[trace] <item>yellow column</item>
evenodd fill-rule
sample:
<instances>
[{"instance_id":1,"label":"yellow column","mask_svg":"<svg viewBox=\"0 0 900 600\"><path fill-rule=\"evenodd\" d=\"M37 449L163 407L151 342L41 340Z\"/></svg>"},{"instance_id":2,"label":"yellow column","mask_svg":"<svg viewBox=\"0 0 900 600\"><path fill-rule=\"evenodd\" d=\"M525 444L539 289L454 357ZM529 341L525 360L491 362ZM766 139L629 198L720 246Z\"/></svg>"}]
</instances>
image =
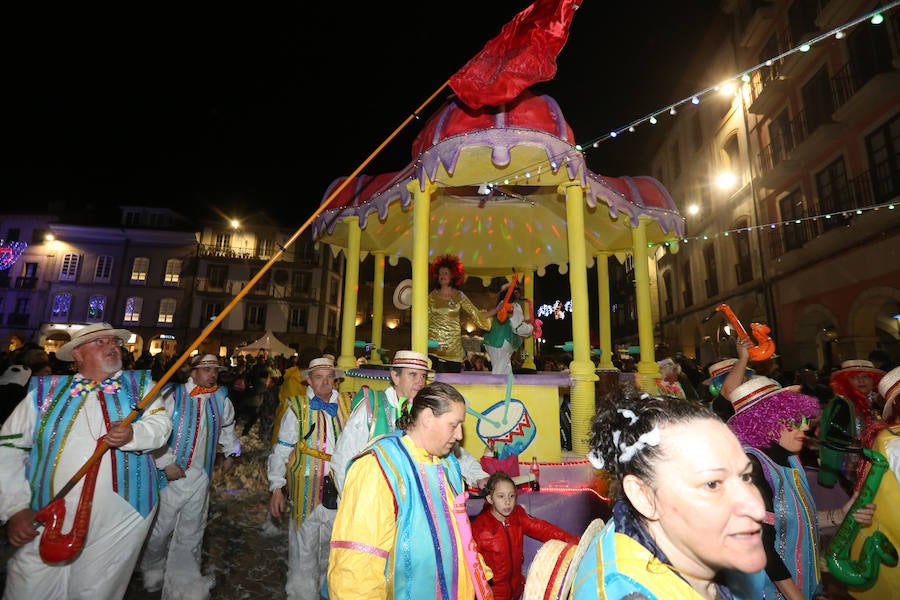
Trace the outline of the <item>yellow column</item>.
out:
<instances>
[{"instance_id":1,"label":"yellow column","mask_svg":"<svg viewBox=\"0 0 900 600\"><path fill-rule=\"evenodd\" d=\"M601 354L598 368L607 370L615 368L612 361L613 353L611 327L611 316L608 260L612 253L601 252L595 256L597 267L599 314L599 342Z\"/></svg>"},{"instance_id":2,"label":"yellow column","mask_svg":"<svg viewBox=\"0 0 900 600\"><path fill-rule=\"evenodd\" d=\"M373 350L370 356L369 362L373 364L383 364L382 356L378 351L382 345L384 304L385 251L375 251L374 256L373 308L371 343L372 343Z\"/></svg>"},{"instance_id":3,"label":"yellow column","mask_svg":"<svg viewBox=\"0 0 900 600\"><path fill-rule=\"evenodd\" d=\"M579 184L560 185L560 193L566 194L567 233L569 261L569 276L572 299L573 360L569 366L571 385L570 392L572 428L572 448L575 453L585 454L589 451L590 423L596 409L595 402L595 387L593 382L597 380L594 364L590 359L589 318L589 305L587 287L587 277L583 190Z\"/></svg>"},{"instance_id":4,"label":"yellow column","mask_svg":"<svg viewBox=\"0 0 900 600\"><path fill-rule=\"evenodd\" d=\"M648 260L649 256L646 232L646 223L650 218L641 216L637 227L632 230L634 261L636 301L638 320L638 333L641 358L637 366L636 382L639 388L651 394L659 393L656 381L660 375L659 367L655 360L655 356Z\"/></svg>"},{"instance_id":5,"label":"yellow column","mask_svg":"<svg viewBox=\"0 0 900 600\"><path fill-rule=\"evenodd\" d=\"M411 350L428 354L428 298L429 240L430 200L434 185L429 183L424 191L420 189L417 181L411 181L407 187L413 197L413 221L412 296Z\"/></svg>"},{"instance_id":6,"label":"yellow column","mask_svg":"<svg viewBox=\"0 0 900 600\"><path fill-rule=\"evenodd\" d=\"M524 349L525 355L522 367L528 369L536 369L536 365L534 361L535 341L533 336L529 336L524 341ZM524 295L531 303L533 308L534 302L534 271L521 271L521 275L524 279ZM526 312L526 318L528 317L527 306L523 304L523 308Z\"/></svg>"},{"instance_id":7,"label":"yellow column","mask_svg":"<svg viewBox=\"0 0 900 600\"><path fill-rule=\"evenodd\" d=\"M359 286L359 275L361 232L358 217L345 217L348 228L348 244L346 258L346 269L343 294L341 328L341 347L337 367L344 370L357 367L354 355L354 350L356 335L356 326L357 298Z\"/></svg>"}]
</instances>

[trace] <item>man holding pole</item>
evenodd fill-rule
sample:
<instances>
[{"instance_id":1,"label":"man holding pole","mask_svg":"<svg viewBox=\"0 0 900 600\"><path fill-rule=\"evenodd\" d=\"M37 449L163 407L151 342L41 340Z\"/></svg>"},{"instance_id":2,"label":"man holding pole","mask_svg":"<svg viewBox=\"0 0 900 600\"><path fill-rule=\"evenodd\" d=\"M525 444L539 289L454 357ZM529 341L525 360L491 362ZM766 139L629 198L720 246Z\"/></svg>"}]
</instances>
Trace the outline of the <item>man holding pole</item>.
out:
<instances>
[{"instance_id":1,"label":"man holding pole","mask_svg":"<svg viewBox=\"0 0 900 600\"><path fill-rule=\"evenodd\" d=\"M77 374L32 378L28 393L0 429L0 519L6 521L10 542L19 548L7 565L5 600L123 597L157 509L158 493L155 464L149 451L162 446L171 434L171 421L160 398L153 398L133 422L127 417L154 385L149 371L122 371L122 346L132 333L100 323L81 328L56 354L59 359L77 362ZM110 448L87 468L91 455L103 446ZM68 487L68 493L55 499L53 495ZM44 534L40 536L36 521L43 524Z\"/></svg>"}]
</instances>

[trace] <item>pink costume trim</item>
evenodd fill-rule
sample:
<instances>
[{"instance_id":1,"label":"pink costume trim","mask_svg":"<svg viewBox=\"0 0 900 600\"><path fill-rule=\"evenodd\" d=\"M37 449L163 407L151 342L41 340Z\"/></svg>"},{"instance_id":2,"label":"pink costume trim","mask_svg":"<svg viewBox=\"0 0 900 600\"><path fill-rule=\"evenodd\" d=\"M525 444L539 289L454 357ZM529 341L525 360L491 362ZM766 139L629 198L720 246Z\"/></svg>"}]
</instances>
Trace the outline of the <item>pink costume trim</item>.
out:
<instances>
[{"instance_id":1,"label":"pink costume trim","mask_svg":"<svg viewBox=\"0 0 900 600\"><path fill-rule=\"evenodd\" d=\"M374 546L357 542L337 540L338 541L333 540L329 543L331 548L338 548L342 549L355 550L376 556L386 560L389 554L387 551Z\"/></svg>"}]
</instances>

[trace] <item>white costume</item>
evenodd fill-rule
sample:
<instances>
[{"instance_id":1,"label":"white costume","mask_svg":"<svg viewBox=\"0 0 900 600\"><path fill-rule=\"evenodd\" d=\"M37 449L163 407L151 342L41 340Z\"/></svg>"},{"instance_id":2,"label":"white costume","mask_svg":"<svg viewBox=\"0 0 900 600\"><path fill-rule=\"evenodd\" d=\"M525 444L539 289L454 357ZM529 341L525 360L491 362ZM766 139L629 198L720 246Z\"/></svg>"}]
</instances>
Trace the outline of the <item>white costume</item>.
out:
<instances>
[{"instance_id":1,"label":"white costume","mask_svg":"<svg viewBox=\"0 0 900 600\"><path fill-rule=\"evenodd\" d=\"M522 340L532 335L534 329L532 323L526 323L522 306L517 302L510 302L513 309L504 323L500 323L496 315L492 319L491 330L485 334L483 343L485 350L488 354L491 362L493 374L512 374L511 355L522 346Z\"/></svg>"},{"instance_id":2,"label":"white costume","mask_svg":"<svg viewBox=\"0 0 900 600\"><path fill-rule=\"evenodd\" d=\"M81 552L71 561L48 564L38 555L41 534L17 550L8 565L4 600L63 600L79 598L115 599L124 596L142 545L157 509L157 491L151 456L140 453L160 447L170 435L171 422L161 401L156 397L132 423L133 439L121 448L106 451L100 460L89 526ZM77 395L83 378L77 374L69 386L69 376L50 376L33 378L28 393L5 422L0 433L4 440L0 452L0 519L5 521L23 508L42 509L40 498L57 493L84 464L96 448L98 439L107 433L106 416L96 389ZM128 371L128 378L120 370L110 378L128 392L106 392L108 421L121 421L130 411L129 404L140 400L154 385L148 371ZM81 478L65 497L65 517L61 532L71 532L85 478ZM47 462L53 466L42 483L36 474L40 464L32 457L28 473L26 467L32 446L43 453L54 452L55 458ZM47 446L46 430L53 428L63 440L56 452ZM120 469L125 460L131 469L144 471L134 479ZM110 398L118 395L128 400L116 408ZM54 422L41 422L42 416L60 414ZM40 481L32 487L29 474ZM133 489L137 483L144 489Z\"/></svg>"},{"instance_id":3,"label":"white costume","mask_svg":"<svg viewBox=\"0 0 900 600\"><path fill-rule=\"evenodd\" d=\"M336 430L344 420L347 412L338 410L336 416L330 417L327 412L309 409L309 402L314 396L312 388L307 386L305 403L299 398L288 399L289 407L284 413L278 429L278 438L268 459L267 469L270 492L289 484L286 476L287 465L298 466L306 472L298 474L291 486L291 517L288 532L288 570L285 588L287 600L319 600L328 567L331 533L337 511L321 505L321 482L331 471L331 462L306 455L298 455L297 444L308 432L310 436L304 439L310 448L326 453L334 451L336 440L343 434ZM339 408L339 392L333 389L328 403ZM297 411L306 422L301 435Z\"/></svg>"},{"instance_id":4,"label":"white costume","mask_svg":"<svg viewBox=\"0 0 900 600\"><path fill-rule=\"evenodd\" d=\"M191 377L187 383L164 394L166 410L173 422L172 436L164 453L156 459L161 485L159 510L140 563L145 588L156 591L162 586L162 599L183 598L193 600L207 598L214 580L203 577L201 573L201 553L208 513L210 476L217 442L227 456L240 455L240 443L234 431L235 412L225 387L220 386L214 393L190 394L198 386ZM186 475L182 478L166 482L162 469L177 462Z\"/></svg>"},{"instance_id":5,"label":"white costume","mask_svg":"<svg viewBox=\"0 0 900 600\"><path fill-rule=\"evenodd\" d=\"M360 401L352 411L338 442L332 457L331 467L338 490L342 492L348 462L362 451L371 440L370 435L370 422L365 401ZM460 446L460 454L458 458L464 480L473 487L478 480L487 478L488 474L483 470L478 460ZM386 397L388 405L394 410L388 421L393 432L395 420L400 416L400 405L397 393L393 386L389 386L382 394ZM370 393L375 394L373 389Z\"/></svg>"}]
</instances>

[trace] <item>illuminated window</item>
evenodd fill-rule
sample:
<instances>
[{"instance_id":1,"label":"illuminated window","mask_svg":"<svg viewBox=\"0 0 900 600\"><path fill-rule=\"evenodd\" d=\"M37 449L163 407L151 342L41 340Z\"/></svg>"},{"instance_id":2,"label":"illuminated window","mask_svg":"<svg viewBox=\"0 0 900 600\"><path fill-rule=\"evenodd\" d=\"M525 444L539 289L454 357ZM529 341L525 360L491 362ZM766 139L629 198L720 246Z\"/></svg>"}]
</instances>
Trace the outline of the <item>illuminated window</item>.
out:
<instances>
[{"instance_id":1,"label":"illuminated window","mask_svg":"<svg viewBox=\"0 0 900 600\"><path fill-rule=\"evenodd\" d=\"M182 269L182 259L169 259L166 264L166 268L164 282L164 286L178 286Z\"/></svg>"},{"instance_id":2,"label":"illuminated window","mask_svg":"<svg viewBox=\"0 0 900 600\"><path fill-rule=\"evenodd\" d=\"M51 321L56 322L64 322L68 320L72 297L70 293L59 293L54 296L51 311Z\"/></svg>"},{"instance_id":3,"label":"illuminated window","mask_svg":"<svg viewBox=\"0 0 900 600\"><path fill-rule=\"evenodd\" d=\"M149 268L149 258L145 257L135 257L130 280L131 284L145 285Z\"/></svg>"},{"instance_id":4,"label":"illuminated window","mask_svg":"<svg viewBox=\"0 0 900 600\"><path fill-rule=\"evenodd\" d=\"M127 323L138 323L140 319L140 315L142 307L143 299L140 297L130 297L126 299L125 311L123 321Z\"/></svg>"},{"instance_id":5,"label":"illuminated window","mask_svg":"<svg viewBox=\"0 0 900 600\"><path fill-rule=\"evenodd\" d=\"M106 296L90 296L86 321L91 322L102 322L105 310Z\"/></svg>"},{"instance_id":6,"label":"illuminated window","mask_svg":"<svg viewBox=\"0 0 900 600\"><path fill-rule=\"evenodd\" d=\"M160 302L160 307L157 321L158 325L170 325L173 323L176 306L176 300L173 298L163 298Z\"/></svg>"}]
</instances>

